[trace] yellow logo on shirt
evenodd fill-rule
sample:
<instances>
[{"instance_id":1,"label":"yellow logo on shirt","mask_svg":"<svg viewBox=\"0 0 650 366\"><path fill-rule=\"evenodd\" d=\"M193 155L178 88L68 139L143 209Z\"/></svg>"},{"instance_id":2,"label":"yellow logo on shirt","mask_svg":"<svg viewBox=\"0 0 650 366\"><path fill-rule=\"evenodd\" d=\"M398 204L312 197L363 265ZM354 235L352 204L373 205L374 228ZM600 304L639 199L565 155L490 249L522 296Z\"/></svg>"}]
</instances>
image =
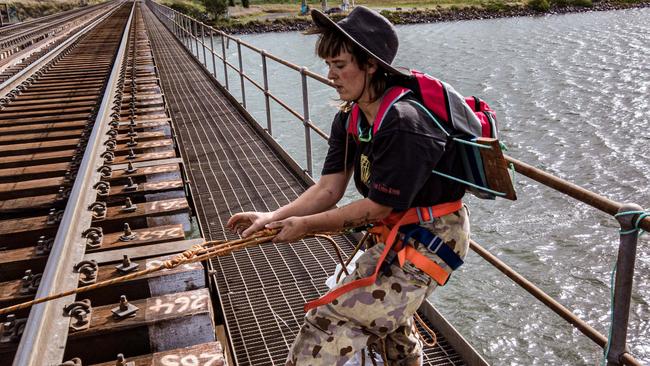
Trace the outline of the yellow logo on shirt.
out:
<instances>
[{"instance_id":1,"label":"yellow logo on shirt","mask_svg":"<svg viewBox=\"0 0 650 366\"><path fill-rule=\"evenodd\" d=\"M361 181L366 185L368 185L369 180L370 176L370 163L367 156L363 154L361 154L360 161L360 167Z\"/></svg>"}]
</instances>

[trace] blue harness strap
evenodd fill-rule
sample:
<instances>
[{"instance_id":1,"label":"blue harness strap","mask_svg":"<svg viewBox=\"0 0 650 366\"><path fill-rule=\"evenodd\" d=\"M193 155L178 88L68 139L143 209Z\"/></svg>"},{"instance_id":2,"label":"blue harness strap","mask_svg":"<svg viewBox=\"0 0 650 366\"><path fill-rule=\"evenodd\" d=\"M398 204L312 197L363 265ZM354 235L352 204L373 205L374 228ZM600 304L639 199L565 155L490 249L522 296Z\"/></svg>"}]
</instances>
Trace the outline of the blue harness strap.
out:
<instances>
[{"instance_id":1,"label":"blue harness strap","mask_svg":"<svg viewBox=\"0 0 650 366\"><path fill-rule=\"evenodd\" d=\"M402 240L405 244L409 239L413 239L418 243L425 246L428 250L437 255L453 270L455 270L463 264L464 262L443 240L428 230L416 224L401 226L399 231L403 236Z\"/></svg>"}]
</instances>

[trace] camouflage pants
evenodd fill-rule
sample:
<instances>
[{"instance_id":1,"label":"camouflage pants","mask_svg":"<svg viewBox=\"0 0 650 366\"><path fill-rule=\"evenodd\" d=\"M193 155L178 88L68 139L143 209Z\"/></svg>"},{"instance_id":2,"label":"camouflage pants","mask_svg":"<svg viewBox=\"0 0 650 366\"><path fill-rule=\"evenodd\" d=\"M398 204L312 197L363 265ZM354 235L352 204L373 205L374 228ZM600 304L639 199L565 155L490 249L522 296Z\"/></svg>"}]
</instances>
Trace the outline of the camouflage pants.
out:
<instances>
[{"instance_id":1,"label":"camouflage pants","mask_svg":"<svg viewBox=\"0 0 650 366\"><path fill-rule=\"evenodd\" d=\"M413 315L422 303L437 287L437 283L421 271L407 262L401 269L396 262L385 273L380 274L373 285L356 289L342 295L332 303L310 310L305 316L305 322L293 344L285 365L297 366L344 365L358 351L370 345L380 344L384 346L389 365L420 365L422 346L413 327ZM469 222L467 210L464 206L460 211L442 217L425 227L438 236L458 254L464 259L469 246ZM341 282L345 283L372 275L379 257L384 247L383 243L379 243L365 252L359 259L355 271ZM437 256L423 247L419 247L418 251L442 266L447 272L452 270Z\"/></svg>"}]
</instances>

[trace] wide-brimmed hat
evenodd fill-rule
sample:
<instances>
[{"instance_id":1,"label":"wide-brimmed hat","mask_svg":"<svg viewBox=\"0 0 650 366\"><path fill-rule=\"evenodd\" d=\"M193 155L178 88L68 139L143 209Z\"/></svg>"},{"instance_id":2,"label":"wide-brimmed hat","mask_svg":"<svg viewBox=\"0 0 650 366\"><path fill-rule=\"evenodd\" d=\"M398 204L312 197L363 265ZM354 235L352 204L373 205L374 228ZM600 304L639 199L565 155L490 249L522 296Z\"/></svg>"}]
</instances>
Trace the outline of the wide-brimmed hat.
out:
<instances>
[{"instance_id":1,"label":"wide-brimmed hat","mask_svg":"<svg viewBox=\"0 0 650 366\"><path fill-rule=\"evenodd\" d=\"M369 55L377 60L381 67L390 73L402 75L403 73L391 65L396 55L399 44L398 38L394 27L388 20L377 12L362 6L357 6L350 12L348 16L338 22L334 21L321 12L315 9L311 10L311 15L314 22L319 28L327 28L338 32L342 34Z\"/></svg>"}]
</instances>

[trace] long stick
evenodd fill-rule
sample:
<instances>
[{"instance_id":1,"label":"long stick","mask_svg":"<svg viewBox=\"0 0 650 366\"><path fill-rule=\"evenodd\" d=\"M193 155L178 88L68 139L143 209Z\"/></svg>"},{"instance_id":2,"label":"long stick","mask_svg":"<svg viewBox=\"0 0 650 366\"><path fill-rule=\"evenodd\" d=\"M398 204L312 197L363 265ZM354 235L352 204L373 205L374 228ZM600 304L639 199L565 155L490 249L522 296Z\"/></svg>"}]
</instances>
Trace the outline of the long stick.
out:
<instances>
[{"instance_id":1,"label":"long stick","mask_svg":"<svg viewBox=\"0 0 650 366\"><path fill-rule=\"evenodd\" d=\"M161 270L174 268L182 264L193 263L209 259L213 257L229 255L232 251L254 245L258 245L272 240L278 232L277 230L263 230L248 238L235 240L227 242L222 241L210 242L195 246L187 250L171 259L153 267L132 273L116 278L104 281L90 285L40 298L8 307L0 309L0 315L11 313L41 303L75 294L85 292L138 278Z\"/></svg>"}]
</instances>

